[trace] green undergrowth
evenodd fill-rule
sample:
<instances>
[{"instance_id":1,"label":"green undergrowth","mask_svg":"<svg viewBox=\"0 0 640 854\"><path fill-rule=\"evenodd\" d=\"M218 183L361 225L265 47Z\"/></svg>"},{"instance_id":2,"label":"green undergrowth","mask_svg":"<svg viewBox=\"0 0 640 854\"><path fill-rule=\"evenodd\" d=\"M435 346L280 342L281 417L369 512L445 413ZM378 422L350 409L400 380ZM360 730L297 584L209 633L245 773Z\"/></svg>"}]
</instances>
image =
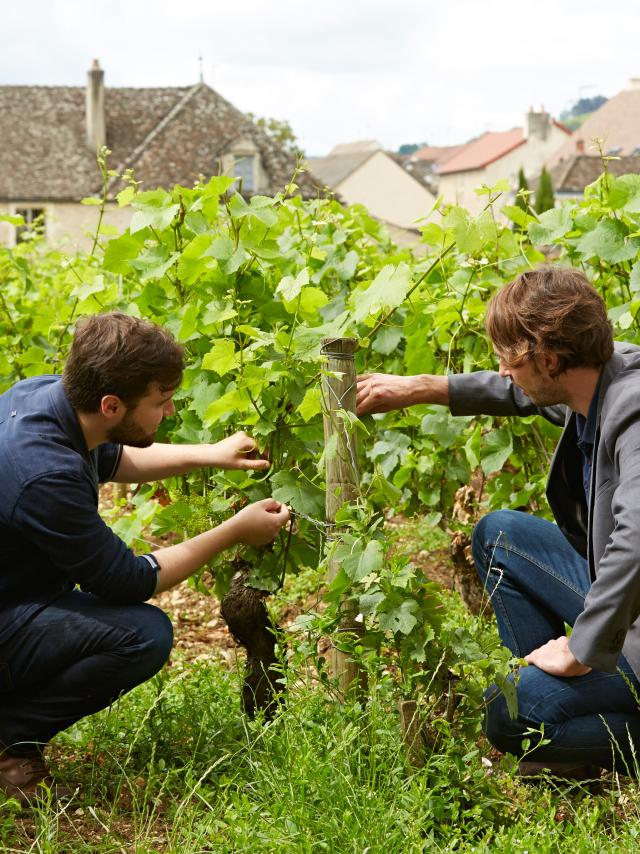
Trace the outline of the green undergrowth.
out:
<instances>
[{"instance_id":1,"label":"green undergrowth","mask_svg":"<svg viewBox=\"0 0 640 854\"><path fill-rule=\"evenodd\" d=\"M45 808L34 817L21 815L12 801L0 805L0 843L4 852L134 852L138 854L161 852L323 852L522 851L631 851L640 829L635 786L608 780L597 794L583 786L520 783L507 760L488 769L482 759L489 747L479 734L467 741L442 728L438 744L422 770L409 767L402 748L391 677L371 680L367 701L339 703L329 686L318 683L311 674L289 668L287 700L272 723L246 721L239 709L240 673L226 671L221 665L189 662L177 657L171 667L108 710L85 720L57 738L51 753L62 781L80 786L81 798L66 808Z\"/></svg>"}]
</instances>

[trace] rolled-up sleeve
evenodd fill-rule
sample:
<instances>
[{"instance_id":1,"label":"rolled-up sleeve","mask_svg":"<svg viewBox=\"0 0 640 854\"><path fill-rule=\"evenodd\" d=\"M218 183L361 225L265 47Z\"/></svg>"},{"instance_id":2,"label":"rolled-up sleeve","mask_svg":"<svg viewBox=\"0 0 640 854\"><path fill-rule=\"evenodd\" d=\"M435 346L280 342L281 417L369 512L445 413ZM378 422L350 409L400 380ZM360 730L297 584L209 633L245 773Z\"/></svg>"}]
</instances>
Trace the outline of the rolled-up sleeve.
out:
<instances>
[{"instance_id":1,"label":"rolled-up sleeve","mask_svg":"<svg viewBox=\"0 0 640 854\"><path fill-rule=\"evenodd\" d=\"M48 562L51 573L58 572L83 590L116 604L131 604L146 601L154 593L157 581L157 568L144 556L138 556L107 526L98 513L90 484L80 476L55 474L46 475L28 483L21 492L13 511L13 522L17 530L43 554L43 572Z\"/></svg>"}]
</instances>

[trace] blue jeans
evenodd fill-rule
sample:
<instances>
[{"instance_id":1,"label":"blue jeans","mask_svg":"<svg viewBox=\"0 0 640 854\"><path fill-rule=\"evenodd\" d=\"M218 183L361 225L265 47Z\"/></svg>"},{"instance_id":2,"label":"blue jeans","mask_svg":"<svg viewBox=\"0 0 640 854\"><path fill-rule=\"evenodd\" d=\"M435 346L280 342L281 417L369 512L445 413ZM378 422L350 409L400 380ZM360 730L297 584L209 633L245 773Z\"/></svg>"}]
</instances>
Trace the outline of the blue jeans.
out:
<instances>
[{"instance_id":1,"label":"blue jeans","mask_svg":"<svg viewBox=\"0 0 640 854\"><path fill-rule=\"evenodd\" d=\"M517 674L518 717L511 720L503 694L493 685L486 692L486 709L483 729L490 742L501 751L522 756L522 739L529 738L531 746L526 758L546 762L578 762L636 774L636 746L640 765L640 682L622 655L614 674L593 670L583 677L554 677L532 665L520 668ZM517 511L497 511L483 518L473 533L473 553L476 567L494 610L501 639L515 656L521 657L550 640L565 635L565 623L572 626L581 612L590 583L587 563L571 546L554 523ZM536 747L541 738L549 742Z\"/></svg>"},{"instance_id":2,"label":"blue jeans","mask_svg":"<svg viewBox=\"0 0 640 854\"><path fill-rule=\"evenodd\" d=\"M0 745L16 754L28 754L41 747L57 733L82 718L106 707L118 697L157 673L169 657L173 638L169 618L157 607L147 604L123 606L111 605L92 595L73 590L62 595L36 615L6 642L0 645Z\"/></svg>"}]
</instances>

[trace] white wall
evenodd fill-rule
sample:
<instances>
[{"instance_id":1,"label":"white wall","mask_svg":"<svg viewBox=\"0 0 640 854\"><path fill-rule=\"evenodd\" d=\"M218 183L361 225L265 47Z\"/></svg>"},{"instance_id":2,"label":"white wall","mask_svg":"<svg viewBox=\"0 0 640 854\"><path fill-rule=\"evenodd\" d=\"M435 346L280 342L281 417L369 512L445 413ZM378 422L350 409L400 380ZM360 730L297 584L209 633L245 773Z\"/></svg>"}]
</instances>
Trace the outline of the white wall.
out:
<instances>
[{"instance_id":1,"label":"white wall","mask_svg":"<svg viewBox=\"0 0 640 854\"><path fill-rule=\"evenodd\" d=\"M503 179L508 179L513 192L517 191L517 177L520 167L524 170L526 177L530 179L539 174L542 168L567 138L567 134L553 124L547 140L543 141L536 137L530 137L526 142L499 159L489 164L483 169L441 175L439 181L439 191L445 202L460 205L466 208L474 215L479 214L487 204L487 196L479 196L473 191L484 184L491 186ZM514 196L505 194L498 202L498 206L512 202Z\"/></svg>"},{"instance_id":2,"label":"white wall","mask_svg":"<svg viewBox=\"0 0 640 854\"><path fill-rule=\"evenodd\" d=\"M403 228L416 228L416 220L427 215L435 202L434 196L414 179L398 164L383 151L379 151L366 160L362 165L333 189L348 204L360 203L366 206L373 216L393 225Z\"/></svg>"},{"instance_id":3,"label":"white wall","mask_svg":"<svg viewBox=\"0 0 640 854\"><path fill-rule=\"evenodd\" d=\"M90 251L99 217L99 207L87 206L72 202L68 203L31 201L6 204L0 203L0 211L14 214L18 209L31 208L40 208L45 210L45 233L48 244L70 252L78 250ZM114 204L107 204L102 224L115 226L120 232L128 227L133 212L131 207L120 208ZM7 245L15 245L15 228L7 223L0 223L0 243Z\"/></svg>"}]
</instances>

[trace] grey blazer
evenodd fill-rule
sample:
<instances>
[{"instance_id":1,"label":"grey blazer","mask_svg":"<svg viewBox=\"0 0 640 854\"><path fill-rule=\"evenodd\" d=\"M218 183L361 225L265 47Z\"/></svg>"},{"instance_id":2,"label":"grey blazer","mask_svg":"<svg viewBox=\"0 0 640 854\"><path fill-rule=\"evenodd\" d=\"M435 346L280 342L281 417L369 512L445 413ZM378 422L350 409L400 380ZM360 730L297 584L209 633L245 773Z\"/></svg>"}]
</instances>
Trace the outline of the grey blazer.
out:
<instances>
[{"instance_id":1,"label":"grey blazer","mask_svg":"<svg viewBox=\"0 0 640 854\"><path fill-rule=\"evenodd\" d=\"M575 413L565 406L539 408L509 379L489 371L449 376L450 407L452 414L528 415L537 413L564 428L552 460L547 486L548 501L558 526L575 549L587 559L592 582L582 611L575 623L569 644L571 650L579 661L596 669L614 672L621 650L635 673L640 679L640 486L640 348L627 344L616 344L616 351L604 368L599 388L596 431L590 493L590 505L587 511L582 482L582 461L576 438Z\"/></svg>"}]
</instances>

